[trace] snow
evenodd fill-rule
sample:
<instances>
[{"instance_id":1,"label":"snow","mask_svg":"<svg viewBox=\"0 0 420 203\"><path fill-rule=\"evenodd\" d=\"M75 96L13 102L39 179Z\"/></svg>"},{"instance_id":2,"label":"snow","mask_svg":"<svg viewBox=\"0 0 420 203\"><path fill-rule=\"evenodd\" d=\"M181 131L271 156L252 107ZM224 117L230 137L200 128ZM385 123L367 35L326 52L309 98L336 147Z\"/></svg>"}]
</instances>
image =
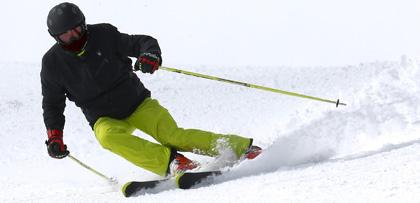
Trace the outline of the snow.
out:
<instances>
[{"instance_id":1,"label":"snow","mask_svg":"<svg viewBox=\"0 0 420 203\"><path fill-rule=\"evenodd\" d=\"M137 73L156 99L170 111L180 126L242 135L254 138L256 144L264 148L264 153L255 160L242 163L216 179L213 184L189 190L180 190L169 184L138 197L125 199L119 190L120 185L112 186L101 178L69 159L55 160L50 158L43 143L46 138L42 116L39 74L41 57L53 42L46 29L46 14L59 1L51 1L41 4L30 1L6 2L0 19L14 19L3 23L11 32L3 32L0 42L4 48L0 57L0 128L1 151L0 202L139 202L257 202L420 202L420 109L417 105L420 101L419 39L420 31L418 24L420 3L414 0L388 1L297 1L291 2L234 0L225 2L219 0L207 1L126 1L117 4L112 1L75 1L85 13L88 23L110 22L124 32L149 34L158 38L164 53L164 65L172 67L334 100L338 98L347 105L336 108L333 104L287 96L259 90L182 75L161 70L152 75ZM120 184L130 180L150 180L158 177L133 165L100 147L80 110L67 101L65 135L64 140L73 156L108 176L117 178ZM213 160L208 157L186 154L204 164ZM135 132L138 136L149 138L140 132Z\"/></svg>"}]
</instances>

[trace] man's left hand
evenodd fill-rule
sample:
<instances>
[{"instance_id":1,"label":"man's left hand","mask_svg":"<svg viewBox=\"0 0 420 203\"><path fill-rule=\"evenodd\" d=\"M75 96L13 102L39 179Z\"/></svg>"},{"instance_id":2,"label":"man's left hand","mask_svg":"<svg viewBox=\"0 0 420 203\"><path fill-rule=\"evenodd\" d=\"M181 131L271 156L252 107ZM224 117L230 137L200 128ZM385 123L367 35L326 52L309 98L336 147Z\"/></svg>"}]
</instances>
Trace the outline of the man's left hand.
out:
<instances>
[{"instance_id":1,"label":"man's left hand","mask_svg":"<svg viewBox=\"0 0 420 203\"><path fill-rule=\"evenodd\" d=\"M134 66L134 70L136 71L140 70L144 73L149 73L151 74L158 70L159 66L162 64L162 60L160 55L158 54L148 53L144 53L140 55L136 62Z\"/></svg>"}]
</instances>

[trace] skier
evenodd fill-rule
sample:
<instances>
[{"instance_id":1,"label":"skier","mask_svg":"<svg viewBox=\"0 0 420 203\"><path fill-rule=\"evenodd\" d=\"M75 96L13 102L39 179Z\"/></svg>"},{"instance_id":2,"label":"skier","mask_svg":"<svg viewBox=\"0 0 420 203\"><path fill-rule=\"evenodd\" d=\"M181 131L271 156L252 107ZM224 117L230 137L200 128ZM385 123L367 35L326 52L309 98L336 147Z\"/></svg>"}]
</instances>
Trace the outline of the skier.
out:
<instances>
[{"instance_id":1,"label":"skier","mask_svg":"<svg viewBox=\"0 0 420 203\"><path fill-rule=\"evenodd\" d=\"M65 157L70 153L63 141L63 131L65 120L63 115L66 97L80 107L93 130L96 138L102 147L122 157L138 166L161 176L178 173L198 167L198 163L189 159L178 152L192 152L210 156L220 155L220 146L226 146L234 152L238 159L245 158L252 159L261 152L261 148L252 145L252 139L234 135L225 135L194 129L185 129L178 127L168 110L161 106L156 99L152 99L150 91L145 87L133 71L131 57L137 58L133 70L140 70L144 73L154 74L162 63L161 51L156 39L146 35L130 35L119 32L116 27L109 24L100 24L86 25L83 12L74 4L65 2L57 5L50 10L47 20L48 32L57 41L44 55L42 61L41 79L43 99L42 103L44 123L47 129L48 139L46 143L49 155L54 158L60 159ZM147 141L132 134L136 128L154 138L159 144Z\"/></svg>"}]
</instances>

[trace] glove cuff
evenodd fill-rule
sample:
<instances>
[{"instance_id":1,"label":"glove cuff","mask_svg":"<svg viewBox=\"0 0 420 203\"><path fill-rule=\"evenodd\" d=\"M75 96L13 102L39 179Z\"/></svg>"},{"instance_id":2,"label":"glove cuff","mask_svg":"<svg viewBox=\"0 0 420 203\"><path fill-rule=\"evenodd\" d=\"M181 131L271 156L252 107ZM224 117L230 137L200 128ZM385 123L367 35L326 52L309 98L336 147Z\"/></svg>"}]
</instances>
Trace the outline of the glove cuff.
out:
<instances>
[{"instance_id":1,"label":"glove cuff","mask_svg":"<svg viewBox=\"0 0 420 203\"><path fill-rule=\"evenodd\" d=\"M53 129L49 129L47 130L48 138L49 140L54 139L62 139L63 137L63 131L61 130Z\"/></svg>"}]
</instances>

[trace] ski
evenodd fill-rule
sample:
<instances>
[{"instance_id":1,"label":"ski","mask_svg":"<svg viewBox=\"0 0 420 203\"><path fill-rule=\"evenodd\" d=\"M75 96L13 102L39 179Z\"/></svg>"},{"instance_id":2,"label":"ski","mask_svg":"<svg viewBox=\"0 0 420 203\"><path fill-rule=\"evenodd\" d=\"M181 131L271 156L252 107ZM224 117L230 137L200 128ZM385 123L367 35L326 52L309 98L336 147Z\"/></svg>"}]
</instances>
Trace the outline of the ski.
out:
<instances>
[{"instance_id":1,"label":"ski","mask_svg":"<svg viewBox=\"0 0 420 203\"><path fill-rule=\"evenodd\" d=\"M176 185L177 183L178 188L183 189L189 189L194 186L206 180L208 181L212 179L210 178L216 176L223 174L221 171L208 171L206 172L187 172L180 174L175 177ZM124 184L121 190L124 196L127 197L138 196L135 194L139 194L142 192L146 192L146 190L155 189L159 185L166 182L173 180L173 178L167 178L159 180L141 181L131 181Z\"/></svg>"},{"instance_id":2,"label":"ski","mask_svg":"<svg viewBox=\"0 0 420 203\"><path fill-rule=\"evenodd\" d=\"M201 183L211 183L216 176L222 175L222 170L213 170L215 171L191 172L186 172L179 174L175 175L175 182L177 187L181 189L189 189ZM161 184L165 187L163 183L171 182L173 184L174 178L172 175L172 177L168 177L164 179L159 180L141 181L134 181L128 182L122 187L122 191L125 197L129 197L136 196L150 192L155 193L162 191L162 188L158 188ZM251 160L258 156L262 151L262 149L258 147L252 147L251 153L247 153L245 157L239 160L239 162L246 160ZM165 189L174 188L173 186ZM154 188L157 191L153 191Z\"/></svg>"},{"instance_id":3,"label":"ski","mask_svg":"<svg viewBox=\"0 0 420 203\"><path fill-rule=\"evenodd\" d=\"M189 189L194 186L199 184L204 181L211 181L211 180L213 177L221 175L222 173L221 171L215 170L217 171L197 172L186 172L182 174L176 176L176 180L177 186L181 189Z\"/></svg>"},{"instance_id":4,"label":"ski","mask_svg":"<svg viewBox=\"0 0 420 203\"><path fill-rule=\"evenodd\" d=\"M153 189L157 187L160 184L164 182L166 182L171 179L169 178L165 179L158 180L142 181L135 181L127 182L122 188L122 193L123 193L125 197L129 197L133 196L138 193L142 191L144 191L148 189Z\"/></svg>"}]
</instances>

